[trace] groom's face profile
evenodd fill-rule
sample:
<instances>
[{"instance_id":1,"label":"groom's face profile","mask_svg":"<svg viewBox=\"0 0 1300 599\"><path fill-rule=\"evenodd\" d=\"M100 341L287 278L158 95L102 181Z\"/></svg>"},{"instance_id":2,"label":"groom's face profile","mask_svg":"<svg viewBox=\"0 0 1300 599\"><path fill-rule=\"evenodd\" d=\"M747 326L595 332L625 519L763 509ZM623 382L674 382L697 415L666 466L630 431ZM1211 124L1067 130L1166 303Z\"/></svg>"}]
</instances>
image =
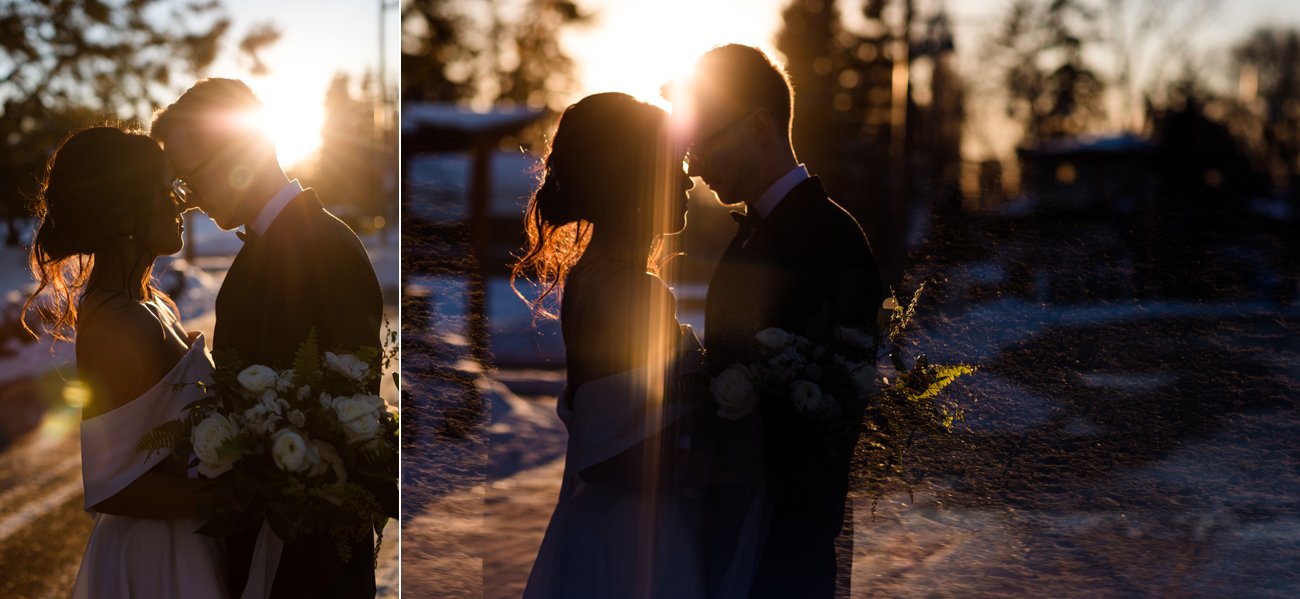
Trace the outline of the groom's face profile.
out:
<instances>
[{"instance_id":1,"label":"groom's face profile","mask_svg":"<svg viewBox=\"0 0 1300 599\"><path fill-rule=\"evenodd\" d=\"M697 100L695 104L694 123L691 145L686 158L689 176L701 178L717 196L722 204L735 204L749 200L745 165L753 163L752 151L755 139L750 135L757 109L743 106L733 102L715 103Z\"/></svg>"},{"instance_id":2,"label":"groom's face profile","mask_svg":"<svg viewBox=\"0 0 1300 599\"><path fill-rule=\"evenodd\" d=\"M222 229L232 229L244 224L238 217L235 197L225 182L229 177L225 175L224 145L205 138L201 132L189 127L180 127L163 140L164 150L174 178L172 187L182 193L187 209L196 208L202 210Z\"/></svg>"}]
</instances>

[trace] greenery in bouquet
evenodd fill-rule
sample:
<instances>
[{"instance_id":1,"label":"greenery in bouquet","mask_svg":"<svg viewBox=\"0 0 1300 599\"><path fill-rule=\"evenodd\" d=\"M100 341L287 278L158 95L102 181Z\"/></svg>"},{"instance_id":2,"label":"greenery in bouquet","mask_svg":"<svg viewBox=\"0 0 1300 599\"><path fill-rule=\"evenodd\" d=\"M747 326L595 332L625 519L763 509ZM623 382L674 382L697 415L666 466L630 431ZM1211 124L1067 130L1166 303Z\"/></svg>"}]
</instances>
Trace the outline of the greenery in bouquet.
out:
<instances>
[{"instance_id":1,"label":"greenery in bouquet","mask_svg":"<svg viewBox=\"0 0 1300 599\"><path fill-rule=\"evenodd\" d=\"M827 441L829 450L842 445L858 431L858 418L867 400L875 391L875 369L872 357L876 344L872 336L862 331L840 327L835 330L834 344L818 345L806 337L777 328L764 329L755 336L758 360L747 364L736 363L721 372L710 384L711 395L718 404L718 416L732 420L738 419L757 409L768 409L796 415L793 423L809 439Z\"/></svg>"},{"instance_id":2,"label":"greenery in bouquet","mask_svg":"<svg viewBox=\"0 0 1300 599\"><path fill-rule=\"evenodd\" d=\"M963 419L963 412L956 399L947 393L949 386L961 377L975 373L978 367L963 363L947 364L931 363L924 353L917 351L909 366L908 351L917 349L907 336L914 321L918 304L926 286L922 282L905 307L892 296L884 302L881 329L884 342L880 351L887 360L880 369L879 391L867 405L858 444L855 449L853 472L858 486L864 488L877 499L891 480L901 481L911 495L906 466L906 455L920 436L942 437L952 434L956 423Z\"/></svg>"},{"instance_id":3,"label":"greenery in bouquet","mask_svg":"<svg viewBox=\"0 0 1300 599\"><path fill-rule=\"evenodd\" d=\"M920 352L909 362L907 351L913 349L908 333L925 287L922 283L905 307L892 296L883 303L881 320L876 331L836 327L831 344L819 345L807 338L775 327L760 331L754 339L760 359L754 362L732 364L710 382L710 395L718 404L718 416L736 421L757 409L770 411L768 417L789 418L788 428L795 429L805 444L821 444L821 455L839 455L853 451L855 485L879 496L890 479L906 482L906 454L920 435L942 436L950 434L963 416L959 404L944 391L960 377L974 373L977 367L966 364L933 364Z\"/></svg>"},{"instance_id":4,"label":"greenery in bouquet","mask_svg":"<svg viewBox=\"0 0 1300 599\"><path fill-rule=\"evenodd\" d=\"M387 350L364 348L351 355L320 351L313 332L297 351L292 368L278 371L264 365L223 360L209 382L192 382L205 390L204 396L188 405L184 417L162 424L140 440L137 450L151 452L167 449L213 482L200 512L205 521L199 533L225 537L264 519L279 537L288 541L307 535L330 537L342 561L350 561L352 542L373 530L379 540L374 547L377 556L388 515L375 490L396 485L398 470L398 418L377 394L382 373L388 370L396 355L396 332L389 332Z\"/></svg>"}]
</instances>

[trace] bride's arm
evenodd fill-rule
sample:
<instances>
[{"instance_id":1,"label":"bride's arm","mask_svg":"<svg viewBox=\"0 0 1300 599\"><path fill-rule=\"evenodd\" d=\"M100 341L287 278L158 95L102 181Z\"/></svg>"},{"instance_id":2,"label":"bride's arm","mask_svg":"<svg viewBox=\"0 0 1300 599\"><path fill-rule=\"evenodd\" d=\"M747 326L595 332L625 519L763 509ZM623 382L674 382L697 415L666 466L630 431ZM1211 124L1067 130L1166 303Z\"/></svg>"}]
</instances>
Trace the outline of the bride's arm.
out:
<instances>
[{"instance_id":1,"label":"bride's arm","mask_svg":"<svg viewBox=\"0 0 1300 599\"><path fill-rule=\"evenodd\" d=\"M675 375L686 375L693 370L689 365L695 356L681 355L683 330L676 318L676 301L668 288L658 278L642 275L629 280L626 287L611 287L604 290L606 295L600 305L608 309L599 318L585 320L600 329L602 333L587 338L603 339L595 353L607 359L599 368L584 370L606 376L651 365L658 366L665 396L653 401L663 401L673 392ZM578 475L586 482L626 489L644 489L672 484L676 465L682 463L684 450L680 445L684 420L665 427L619 454L585 469Z\"/></svg>"},{"instance_id":2,"label":"bride's arm","mask_svg":"<svg viewBox=\"0 0 1300 599\"><path fill-rule=\"evenodd\" d=\"M162 472L156 469L140 476L121 491L93 506L95 511L114 515L146 519L181 519L198 517L198 506L204 497L204 488L212 481L199 479L189 479Z\"/></svg>"},{"instance_id":3,"label":"bride's arm","mask_svg":"<svg viewBox=\"0 0 1300 599\"><path fill-rule=\"evenodd\" d=\"M76 350L79 375L91 390L91 400L83 410L83 418L89 418L109 412L142 395L157 384L173 366L177 357L168 351L167 338L155 316L142 306L132 305L95 312L93 318L82 323L77 337ZM167 519L195 517L202 490L209 481L188 479L175 461L168 459L130 483L120 492L92 507L98 512L138 518ZM124 436L115 442L134 446L138 440Z\"/></svg>"}]
</instances>

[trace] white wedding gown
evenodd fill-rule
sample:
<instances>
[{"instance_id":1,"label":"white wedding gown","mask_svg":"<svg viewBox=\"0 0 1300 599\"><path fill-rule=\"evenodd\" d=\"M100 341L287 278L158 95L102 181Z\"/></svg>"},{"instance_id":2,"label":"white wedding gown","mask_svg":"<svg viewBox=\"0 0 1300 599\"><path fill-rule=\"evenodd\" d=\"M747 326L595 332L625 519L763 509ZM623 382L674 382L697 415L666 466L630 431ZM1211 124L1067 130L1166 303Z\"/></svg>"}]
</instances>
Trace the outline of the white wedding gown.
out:
<instances>
[{"instance_id":1,"label":"white wedding gown","mask_svg":"<svg viewBox=\"0 0 1300 599\"><path fill-rule=\"evenodd\" d=\"M705 596L698 530L699 502L688 489L660 487L653 491L633 490L584 481L578 474L633 447L681 419L689 410L680 404L664 405L661 386L666 365L659 363L592 381L563 393L556 409L569 432L561 492L524 591L525 599L578 599L655 597L688 599ZM692 332L682 343L693 343L698 350L698 342ZM572 408L564 400L572 393Z\"/></svg>"},{"instance_id":2,"label":"white wedding gown","mask_svg":"<svg viewBox=\"0 0 1300 599\"><path fill-rule=\"evenodd\" d=\"M73 598L149 598L224 599L228 596L222 540L194 533L201 524L200 520L153 520L98 513L73 590ZM82 467L86 510L94 513L93 506L114 495L160 462L166 453L155 453L151 456L135 450L138 439L158 425L182 415L183 408L202 393L195 385L176 385L209 380L214 366L201 334L191 342L190 349L164 378L141 396L113 410L81 422Z\"/></svg>"}]
</instances>

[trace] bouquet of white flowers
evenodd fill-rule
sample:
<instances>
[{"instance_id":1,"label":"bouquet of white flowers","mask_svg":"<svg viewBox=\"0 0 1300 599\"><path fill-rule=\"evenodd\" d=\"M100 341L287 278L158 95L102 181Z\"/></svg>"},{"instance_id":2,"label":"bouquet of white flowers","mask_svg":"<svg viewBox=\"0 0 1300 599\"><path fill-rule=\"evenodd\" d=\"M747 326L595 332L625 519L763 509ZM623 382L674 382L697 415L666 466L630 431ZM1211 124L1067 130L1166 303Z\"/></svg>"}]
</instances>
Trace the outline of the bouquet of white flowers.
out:
<instances>
[{"instance_id":1,"label":"bouquet of white flowers","mask_svg":"<svg viewBox=\"0 0 1300 599\"><path fill-rule=\"evenodd\" d=\"M758 405L760 397L787 403L805 421L800 423L822 437L824 433L855 434L863 407L869 398L880 392L872 357L876 344L871 335L859 330L837 327L833 346L817 345L806 337L777 328L767 328L754 336L762 359L749 364L733 364L712 380L710 393L718 405L718 417L735 420L752 412Z\"/></svg>"},{"instance_id":2,"label":"bouquet of white flowers","mask_svg":"<svg viewBox=\"0 0 1300 599\"><path fill-rule=\"evenodd\" d=\"M757 410L786 423L786 428L802 440L793 446L821 448L808 455L841 455L853 451L855 476L870 489L879 492L889 477L905 478L904 456L918 434L943 435L951 433L955 422L963 417L959 406L941 393L958 378L976 372L976 367L962 363L947 365L931 364L924 354L918 354L909 367L904 351L909 345L907 334L925 285L920 286L905 307L892 297L883 302L881 320L877 332L836 326L831 343L819 345L805 337L777 328L768 328L755 335L757 362L732 364L711 380L710 393L718 405L718 416L734 421Z\"/></svg>"},{"instance_id":3,"label":"bouquet of white flowers","mask_svg":"<svg viewBox=\"0 0 1300 599\"><path fill-rule=\"evenodd\" d=\"M206 520L199 533L226 537L263 517L279 537L288 541L305 534L327 535L335 541L341 561L349 561L351 542L372 530L381 538L387 518L382 488L395 489L398 469L398 424L396 415L376 393L381 375L397 352L366 348L354 354L320 353L314 333L298 349L292 368L278 371L261 364L217 368L210 384L198 383L206 395L188 406L184 417L160 425L140 440L137 450L150 452L168 449L213 482L202 514Z\"/></svg>"}]
</instances>

